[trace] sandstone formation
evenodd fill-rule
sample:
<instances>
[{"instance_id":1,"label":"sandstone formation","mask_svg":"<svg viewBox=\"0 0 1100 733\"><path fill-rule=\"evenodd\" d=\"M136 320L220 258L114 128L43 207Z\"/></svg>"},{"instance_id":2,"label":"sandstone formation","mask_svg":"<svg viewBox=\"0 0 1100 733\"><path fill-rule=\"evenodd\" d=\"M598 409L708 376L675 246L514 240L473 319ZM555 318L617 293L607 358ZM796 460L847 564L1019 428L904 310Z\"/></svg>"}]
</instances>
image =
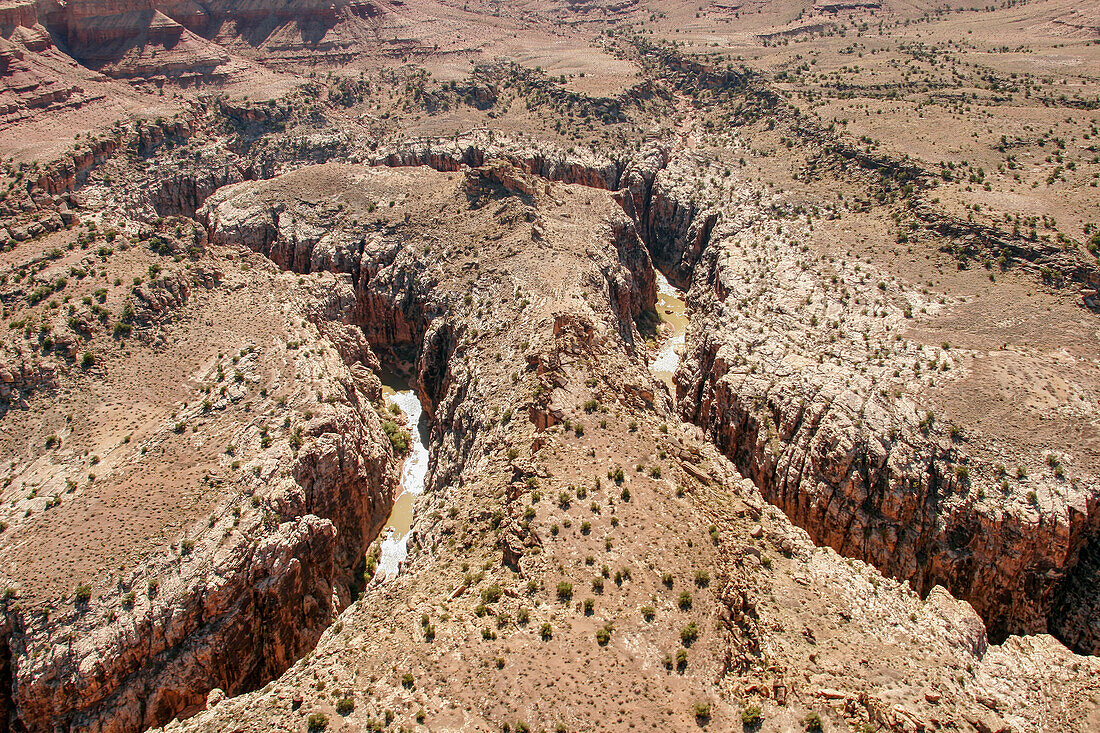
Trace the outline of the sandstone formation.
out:
<instances>
[{"instance_id":1,"label":"sandstone formation","mask_svg":"<svg viewBox=\"0 0 1100 733\"><path fill-rule=\"evenodd\" d=\"M660 152L641 157L638 174L628 174L631 210L655 259L674 282L690 284L697 319L689 336L689 355L676 379L683 416L702 426L764 493L819 542L873 564L892 576L908 580L922 594L939 584L972 603L996 634L1054 631L1080 651L1093 653L1091 623L1079 618L1073 630L1051 606L1067 581L1079 588L1096 585L1075 575L1081 552L1098 532L1097 497L1092 476L1079 482L1054 481L1028 490L1051 498L1040 502L1026 499L1022 488L1014 496L1003 479L1013 454L971 456L948 425L937 424L914 403L875 390L883 381L901 385L899 367L919 379L921 349L910 346L893 354L869 350L864 334L876 334L874 343L891 343L925 302L903 283L882 287L872 303L879 318L867 319L845 295L845 286L866 283L867 275L834 267L809 268L797 241L810 232L766 225L760 199L747 201L744 191L714 191L702 201L674 181L703 177L719 181L719 171L686 160L662 167ZM781 242L760 266L749 253L774 236ZM835 335L812 335L821 320L838 329ZM738 214L718 224L719 210ZM1032 466L1043 462L1044 456L1031 455Z\"/></svg>"},{"instance_id":2,"label":"sandstone formation","mask_svg":"<svg viewBox=\"0 0 1100 733\"><path fill-rule=\"evenodd\" d=\"M1096 319L1100 225L1093 214L1100 171L1090 12L1064 0L928 9L872 2L774 3L315 0L12 0L0 8L0 727L4 731L424 730L687 730L1090 731L1100 727L1100 379Z\"/></svg>"},{"instance_id":3,"label":"sandstone formation","mask_svg":"<svg viewBox=\"0 0 1100 733\"><path fill-rule=\"evenodd\" d=\"M283 346L291 370L313 374L318 393L329 393L324 403L312 390L291 387L297 427L286 417L288 439L273 447L266 429L235 430L225 458L254 456L253 471L237 470L238 459L217 482L225 496L206 517L188 524L181 540L140 559L135 569L89 585L89 595L51 599L32 587L13 588L4 600L4 646L12 680L6 700L12 724L28 730L52 729L126 731L158 725L200 706L214 687L234 695L265 683L303 655L363 587L363 556L388 514L395 490L395 457L374 406L380 399L376 359L359 330L344 326L341 297L327 288L299 290L289 312L330 354L320 362L301 351ZM202 238L194 254L208 275L193 270L189 277L166 277L131 289L132 329L155 346L158 329L214 305L242 281L220 274L238 247L209 247ZM20 353L3 360L4 405L24 405L30 393L80 378ZM204 422L213 431L221 416L232 412L263 373L251 350L245 358L232 360L238 376L231 391L173 414L174 420ZM11 513L4 523L6 538L36 537L38 512L58 513L93 489L70 482L70 487ZM182 422L155 430L138 445L128 442L119 448L131 457L105 461L95 484L122 482L149 451L160 452L182 431ZM97 315L78 313L69 320L85 350L100 328ZM61 357L61 346L68 338L59 329L53 333L59 358L79 359L79 351ZM186 340L189 326L180 327L175 337ZM266 402L277 411L286 397ZM63 515L53 526L64 528L69 520Z\"/></svg>"},{"instance_id":4,"label":"sandstone formation","mask_svg":"<svg viewBox=\"0 0 1100 733\"><path fill-rule=\"evenodd\" d=\"M620 265L593 264L563 280L533 282L526 277L538 247L553 246L558 258L583 252L564 238L555 207L590 192L541 184L499 161L446 179L448 183L426 211L469 208L491 250L462 239L446 241L428 291L393 289L429 244L418 212L405 209L413 195L390 189L398 204L382 225L367 217L374 180L422 182L440 174L332 166L309 167L268 182L240 184L215 194L202 210L214 240L239 240L288 269L307 274L329 267L347 273L361 304L380 289L403 316L386 318L389 332L418 351L417 382L433 416L431 492L418 529L413 566L391 587L373 587L309 657L262 691L209 705L207 711L169 729L215 730L264 710L263 722L235 724L247 729L296 726L305 712L333 714L334 700L316 688L348 690L359 675L369 675L370 696L353 693L353 720L369 721L388 708L396 723L412 722L419 708L445 726L447 701L465 711L467 724L478 730L499 726L498 703L474 700L493 675L477 670L502 648L529 650L504 663L547 676L564 650L595 643L589 634L604 619L615 619L611 642L590 664L605 658L651 670L634 681L633 703L646 712L702 675L726 690L797 710L819 699L857 720L900 731L951 723L995 730L1011 726L1068 725L1075 712L1028 705L1060 683L1075 697L1099 671L1046 636L992 647L974 610L935 587L923 600L910 589L849 565L831 550L814 547L714 450L685 428L662 434L659 422L673 418L634 361L637 306L619 307L618 278L642 307L652 303L652 281L640 276L649 260L630 224L616 226ZM700 534L698 554L723 557L721 576L696 586L697 608L708 641L679 674L659 672L661 652L633 604L670 595L660 576L671 547L649 545L634 528L674 485L692 495L691 509L670 508L682 535ZM573 543L594 542L563 521L593 516L612 560L632 571L606 599L597 591L597 618L573 614L571 602L553 601L553 582L586 572ZM906 666L904 685L861 687L840 671L854 650L834 642L832 627L809 619L771 621L780 611L763 591L766 583L792 607L811 608L824 597L842 620L862 630L860 660ZM641 462L667 463L656 479L640 473L620 497L602 447L589 454L571 424L588 423L584 433L610 431L615 456L636 455ZM555 685L555 699L569 706L562 724L582 729L607 716L598 697L585 711L570 704L574 695L592 695L586 680ZM597 427L583 404L590 394L640 418L643 426ZM527 221L543 230L521 254L513 249L525 229L498 240L496 222ZM490 561L481 576L463 576L450 560L454 546L467 558L503 558L504 568ZM589 496L607 502L617 519L609 525L569 491L587 483ZM361 260L380 246L389 230L392 265L364 274ZM584 289L588 295L574 306L551 306L540 289ZM378 640L368 631L376 618L390 617L394 595L411 600ZM545 510L530 494L569 495ZM520 710L543 711L538 701L519 691ZM719 700L711 714L725 720L738 714ZM570 267L559 264L539 271L561 279ZM467 507L432 520L431 507ZM472 296L466 309L446 308L466 292ZM428 326L414 335L406 324L425 317ZM657 614L673 614L675 604L665 598ZM458 655L465 661L457 671L443 661ZM476 279L468 280L466 262L478 262ZM518 310L530 326L513 329ZM874 662L868 672L872 680L885 673ZM811 673L801 678L806 652ZM551 631L535 633L544 618ZM520 386L506 373L516 367Z\"/></svg>"}]
</instances>

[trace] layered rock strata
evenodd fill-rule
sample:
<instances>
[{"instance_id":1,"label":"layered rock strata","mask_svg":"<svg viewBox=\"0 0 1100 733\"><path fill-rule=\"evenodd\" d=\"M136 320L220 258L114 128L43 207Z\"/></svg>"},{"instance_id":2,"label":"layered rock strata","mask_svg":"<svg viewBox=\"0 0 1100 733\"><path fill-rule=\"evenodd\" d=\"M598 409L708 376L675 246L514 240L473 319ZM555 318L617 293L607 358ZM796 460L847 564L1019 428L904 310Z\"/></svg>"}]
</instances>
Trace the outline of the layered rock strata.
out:
<instances>
[{"instance_id":1,"label":"layered rock strata","mask_svg":"<svg viewBox=\"0 0 1100 733\"><path fill-rule=\"evenodd\" d=\"M202 707L211 689L234 695L267 683L313 647L324 630L363 589L365 553L387 518L396 492L398 459L383 429L377 360L360 330L343 324L344 300L329 287L304 285L287 309L290 324L318 342L318 358L292 344L260 347L285 354L291 374L310 374L313 388L290 386L289 399L260 399L266 408L285 415L287 436L274 446L266 430L247 424L230 427L228 454L249 458L249 470L227 463L227 476L205 476L220 497L207 518L186 525L181 538L156 550L130 570L88 584L88 590L52 600L19 589L34 579L5 576L9 590L3 601L6 724L18 730L139 731ZM203 282L160 280L132 288L132 324L137 348L156 349L166 323L177 322L177 336L210 296L189 296L190 288L224 292L252 284L220 273L242 251L261 269L273 265L233 245L216 245L200 255L190 277ZM172 412L176 427L169 425L138 444L127 439L118 449L130 457L99 470L98 482L111 482L159 450L186 422L218 424L219 414L242 401L250 383L262 377L246 364L256 356L250 350L246 359L224 362L239 375L230 391ZM48 485L61 484L56 496L31 503L35 509L5 516L5 553L32 536L38 513L49 512L61 528L83 488L64 489L65 464L57 464ZM79 378L70 364L46 372L46 365L12 364L6 354L0 377L8 393L43 389L42 380L66 386Z\"/></svg>"}]
</instances>

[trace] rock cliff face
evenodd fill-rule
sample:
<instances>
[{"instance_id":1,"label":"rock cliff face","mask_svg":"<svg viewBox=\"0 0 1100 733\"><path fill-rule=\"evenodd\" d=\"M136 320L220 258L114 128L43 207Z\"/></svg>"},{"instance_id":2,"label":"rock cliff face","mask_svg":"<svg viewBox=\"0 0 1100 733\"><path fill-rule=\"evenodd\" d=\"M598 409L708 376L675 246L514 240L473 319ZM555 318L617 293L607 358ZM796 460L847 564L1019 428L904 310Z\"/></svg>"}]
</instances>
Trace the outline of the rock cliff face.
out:
<instances>
[{"instance_id":1,"label":"rock cliff face","mask_svg":"<svg viewBox=\"0 0 1100 733\"><path fill-rule=\"evenodd\" d=\"M51 31L64 40L65 50L81 63L91 68L119 78L194 75L209 75L229 60L228 55L159 10L151 0L77 0L72 2L47 6L41 16Z\"/></svg>"},{"instance_id":2,"label":"rock cliff face","mask_svg":"<svg viewBox=\"0 0 1100 733\"><path fill-rule=\"evenodd\" d=\"M387 518L396 492L399 457L394 455L375 406L381 399L377 360L360 330L343 324L346 294L330 287L316 287L304 301L286 305L295 318L313 323L327 354L322 360L291 349L292 370L308 371L325 400L306 389L307 418L293 435L290 445L268 449L253 471L234 473L221 493L224 497L209 518L185 529L183 538L160 550L94 598L43 605L4 598L0 674L10 694L3 696L5 726L27 731L62 730L120 733L145 729L203 707L208 693L216 688L232 696L269 682L305 653L363 587L364 554ZM159 310L158 320L186 315L192 300L168 287L160 298L156 282L133 288L134 324L148 326L149 309ZM6 401L56 377L41 364L32 368L5 353L0 371ZM209 402L179 413L182 420L214 415L223 406ZM223 267L232 249L216 245L205 267ZM246 426L232 439L243 446L264 439Z\"/></svg>"},{"instance_id":3,"label":"rock cliff face","mask_svg":"<svg viewBox=\"0 0 1100 733\"><path fill-rule=\"evenodd\" d=\"M671 282L684 289L689 287L694 267L707 243L718 216L717 210L705 208L683 185L676 184L686 176L699 175L700 161L687 157L673 158L668 150L659 146L652 146L630 161L621 180L624 209L635 222L649 249L653 260Z\"/></svg>"},{"instance_id":4,"label":"rock cliff face","mask_svg":"<svg viewBox=\"0 0 1100 733\"><path fill-rule=\"evenodd\" d=\"M39 73L34 59L24 60L24 52L37 53L52 49L51 33L61 45L53 62L71 59L115 78L215 82L226 81L231 52L260 58L269 63L344 63L365 52L365 41L374 41L376 19L384 15L384 6L364 0L314 1L267 0L245 3L223 0L79 0L40 2L33 0L14 0L0 9L0 81L5 74L20 73L25 87L27 74Z\"/></svg>"},{"instance_id":5,"label":"rock cliff face","mask_svg":"<svg viewBox=\"0 0 1100 733\"><path fill-rule=\"evenodd\" d=\"M339 609L333 598L337 533L332 523L312 515L287 523L257 542L239 542L193 563L199 566L163 582L153 597L138 600L122 621L101 625L103 619L23 619L19 633L9 638L16 669L13 700L16 722L29 730L47 730L58 726L77 731L133 731L156 725L203 704L207 692L215 687L238 692L253 688L283 670L310 647ZM74 639L74 644L57 645L58 636ZM115 598L112 605L123 606L122 598Z\"/></svg>"},{"instance_id":6,"label":"rock cliff face","mask_svg":"<svg viewBox=\"0 0 1100 733\"><path fill-rule=\"evenodd\" d=\"M436 140L414 141L379 150L370 157L370 162L376 165L403 167L423 165L442 171L457 171L464 166L475 167L481 166L491 159L503 160L529 174L546 180L576 184L598 189L615 190L619 187L625 165L624 160L585 149L566 151L550 144L533 144L507 138L495 138L484 134L474 133L451 140Z\"/></svg>"},{"instance_id":7,"label":"rock cliff face","mask_svg":"<svg viewBox=\"0 0 1100 733\"><path fill-rule=\"evenodd\" d=\"M867 319L839 292L831 296L826 273L816 272L792 242L808 233L767 224L760 197L736 191L724 192L724 220L682 182L718 176L691 158L669 161L663 153L650 150L626 169L624 207L635 218L655 261L675 283L690 287L694 320L677 383L683 417L700 425L762 492L817 541L870 563L926 593L938 583L975 606L997 639L1009 633L1054 632L1079 651L1100 652L1089 640L1094 633L1079 614L1070 622L1054 599L1096 594L1082 589L1097 586L1092 565L1078 562L1080 550L1100 532L1100 499L1090 483L1042 486L1038 493L1051 500L1025 500L1022 490L1003 499L997 459L972 455L911 400L882 397L871 385L912 370L913 350L885 359L868 344L893 342L912 310L922 308L921 295L899 282L897 296L884 284L875 303L881 318ZM815 328L823 317L837 323L843 349ZM856 269L840 275L844 284L866 279ZM760 259L762 242L779 240L773 252ZM1063 591L1068 573L1075 591Z\"/></svg>"},{"instance_id":8,"label":"rock cliff face","mask_svg":"<svg viewBox=\"0 0 1100 733\"><path fill-rule=\"evenodd\" d=\"M23 59L23 51L38 52L48 49L52 44L47 31L40 21L35 0L15 0L0 8L0 36L8 42L3 57L7 62Z\"/></svg>"},{"instance_id":9,"label":"rock cliff face","mask_svg":"<svg viewBox=\"0 0 1100 733\"><path fill-rule=\"evenodd\" d=\"M7 36L17 27L32 28L38 25L37 13L35 0L15 0L4 5L0 10L0 32Z\"/></svg>"},{"instance_id":10,"label":"rock cliff face","mask_svg":"<svg viewBox=\"0 0 1100 733\"><path fill-rule=\"evenodd\" d=\"M1097 499L1086 492L1076 492L1062 502L1036 508L1020 502L1003 506L977 499L979 481L994 490L994 466L969 464L960 471L960 454L945 435L926 436L920 426L921 415L911 406L889 406L825 377L803 381L786 369L773 374L753 374L727 348L730 342L712 320L709 333L695 342L679 381L686 398L680 403L692 420L702 425L745 475L752 477L764 494L818 542L871 563L890 575L908 580L921 593L941 584L976 607L997 639L1009 633L1055 633L1076 649L1095 654L1100 648L1075 642L1078 635L1052 606L1066 573L1078 563L1078 549L1097 532ZM1090 580L1083 585L1095 588L1095 568L1080 567Z\"/></svg>"},{"instance_id":11,"label":"rock cliff face","mask_svg":"<svg viewBox=\"0 0 1100 733\"><path fill-rule=\"evenodd\" d=\"M344 63L363 53L369 42L378 42L375 35L377 19L385 15L386 5L368 0L309 0L302 2L291 0L262 0L246 3L229 0L168 0L156 3L156 8L195 33L243 55L261 56L269 65L335 63Z\"/></svg>"},{"instance_id":12,"label":"rock cliff face","mask_svg":"<svg viewBox=\"0 0 1100 733\"><path fill-rule=\"evenodd\" d=\"M37 112L76 106L98 98L98 93L85 89L84 84L94 75L89 72L73 74L71 59L55 48L34 0L15 0L0 7L0 116L9 120L22 118Z\"/></svg>"}]
</instances>

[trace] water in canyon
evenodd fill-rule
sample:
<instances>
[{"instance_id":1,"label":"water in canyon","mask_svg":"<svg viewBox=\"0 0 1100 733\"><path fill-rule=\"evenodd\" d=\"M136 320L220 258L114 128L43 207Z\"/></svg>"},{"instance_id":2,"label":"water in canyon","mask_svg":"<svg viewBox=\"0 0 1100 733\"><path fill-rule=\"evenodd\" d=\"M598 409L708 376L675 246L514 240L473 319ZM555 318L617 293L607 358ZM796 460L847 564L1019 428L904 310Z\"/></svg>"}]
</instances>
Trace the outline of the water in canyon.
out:
<instances>
[{"instance_id":1,"label":"water in canyon","mask_svg":"<svg viewBox=\"0 0 1100 733\"><path fill-rule=\"evenodd\" d=\"M410 434L409 451L402 467L401 480L401 489L382 533L381 554L376 577L387 581L397 575L407 557L407 545L412 523L415 498L423 492L428 468L428 454L423 427L421 423L422 407L415 391L397 383L396 387L384 386L384 394L387 405L397 405L405 422L403 426Z\"/></svg>"},{"instance_id":2,"label":"water in canyon","mask_svg":"<svg viewBox=\"0 0 1100 733\"><path fill-rule=\"evenodd\" d=\"M688 323L684 293L670 284L663 274L658 271L656 275L658 290L656 308L662 323L660 330L657 355L649 367L652 373L668 385L675 395L673 376L679 364L683 347Z\"/></svg>"}]
</instances>

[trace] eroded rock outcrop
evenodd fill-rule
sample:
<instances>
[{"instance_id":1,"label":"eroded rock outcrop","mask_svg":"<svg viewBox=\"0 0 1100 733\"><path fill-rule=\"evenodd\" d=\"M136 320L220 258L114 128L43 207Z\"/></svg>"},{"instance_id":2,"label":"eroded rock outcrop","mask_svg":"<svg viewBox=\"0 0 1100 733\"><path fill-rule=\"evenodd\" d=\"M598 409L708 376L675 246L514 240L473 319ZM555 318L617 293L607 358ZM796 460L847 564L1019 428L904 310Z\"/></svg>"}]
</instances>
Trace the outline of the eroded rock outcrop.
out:
<instances>
[{"instance_id":1,"label":"eroded rock outcrop","mask_svg":"<svg viewBox=\"0 0 1100 733\"><path fill-rule=\"evenodd\" d=\"M70 54L86 66L120 78L209 74L230 59L227 53L203 39L160 11L152 0L77 0L51 7L45 14L46 21L53 31L63 38Z\"/></svg>"},{"instance_id":2,"label":"eroded rock outcrop","mask_svg":"<svg viewBox=\"0 0 1100 733\"><path fill-rule=\"evenodd\" d=\"M688 161L696 174L684 176L682 162L659 167L642 212L650 221L641 227L656 260L682 281L688 271L695 321L688 337L688 352L677 378L682 415L701 426L763 493L817 541L908 581L923 594L938 584L973 604L998 639L1009 633L1057 632L1070 643L1076 636L1052 609L1065 577L1078 563L1079 552L1100 529L1099 499L1092 480L1046 483L1039 491L1009 490L1003 475L1013 456L970 451L961 440L962 428L940 424L899 386L920 378L921 358L948 359L947 351L902 342L900 336L914 311L935 309L916 288L883 274L877 291L867 286L868 276L855 266L813 263L796 243L809 232L768 220L766 200L747 190L726 192L721 221L684 183L699 177L720 180L714 168ZM628 205L636 213L648 195L640 182ZM874 306L871 314L848 297L850 287ZM880 387L893 383L895 395Z\"/></svg>"},{"instance_id":3,"label":"eroded rock outcrop","mask_svg":"<svg viewBox=\"0 0 1100 733\"><path fill-rule=\"evenodd\" d=\"M691 427L674 421L624 330L652 284L629 269L649 265L644 251L630 251L630 230L591 192L557 186L528 200L528 185L506 187L518 174L495 166L463 175L331 165L294 172L273 181L241 184L211 198L204 212L214 237L239 235L297 272L337 262L333 289L351 309L363 290L385 292L401 280L399 263L427 267L434 288L419 296L430 319L418 348L417 371L422 392L431 394L433 467L414 528L418 548L392 586L372 587L310 655L265 689L213 704L172 729L212 732L233 724L251 730L300 727L312 715L336 719L331 690L350 690L339 714L351 724L368 724L391 710L394 725L446 725L457 708L467 726L489 729L515 719L566 720L577 729L596 728L631 693L636 716L666 713L670 694L710 700L712 721L740 725L741 706L751 699L771 721L827 710L830 717L900 732L951 726L993 730L1040 725L1068 731L1081 724L1084 713L1073 708L1093 690L1100 669L1045 636L992 645L974 609L935 587L923 598L902 584L814 544ZM513 671L546 679L566 648L591 674L559 676L549 708L544 688L516 685L505 702L494 690ZM391 237L399 252L362 285L361 258L375 233ZM411 184L419 204L390 187L386 206L370 212L381 176ZM576 583L592 582L592 602L571 598ZM608 582L592 566L598 552L608 559ZM607 229L590 219L594 206L603 206ZM440 235L438 211L447 211L451 229ZM592 697L590 681L598 676L607 694ZM370 669L370 693L354 681ZM683 705L683 727L693 725L691 706ZM638 295L629 295L614 283L633 283ZM1047 691L1061 687L1066 707ZM615 472L618 462L640 469ZM466 196L472 178L478 196Z\"/></svg>"},{"instance_id":4,"label":"eroded rock outcrop","mask_svg":"<svg viewBox=\"0 0 1100 733\"><path fill-rule=\"evenodd\" d=\"M181 538L153 554L105 588L98 584L52 604L11 592L4 598L4 641L10 681L6 722L20 730L138 731L200 708L215 687L232 695L254 689L276 676L315 645L317 639L363 587L364 553L387 518L397 486L396 457L374 406L381 398L377 360L359 329L342 324L341 295L328 287L319 287L288 307L296 321L310 321L327 353L321 360L295 348L284 348L292 370L308 370L325 399L307 388L300 396L310 407L290 431L291 410L286 412L287 440L273 447L265 429L244 425L231 432L231 451L255 451L254 467L216 478L222 498L209 517L186 527ZM186 316L193 305L187 280L167 276L133 288L133 324L154 349L158 341L156 324ZM174 420L209 420L245 395L245 360L233 359L239 374L234 389L173 414ZM228 247L199 251L200 263L189 268L192 279L229 261ZM9 369L8 388L28 389L26 369ZM17 542L23 527L6 527L5 540ZM62 501L55 496L45 506L56 513ZM212 274L207 287L226 287ZM156 441L133 453L138 461ZM77 378L58 370L66 384Z\"/></svg>"},{"instance_id":5,"label":"eroded rock outcrop","mask_svg":"<svg viewBox=\"0 0 1100 733\"><path fill-rule=\"evenodd\" d=\"M585 149L563 150L554 145L502 138L482 133L476 133L453 139L415 141L380 150L369 158L374 164L398 167L425 165L441 171L457 171L463 166L478 167L493 159L503 160L528 173L548 180L576 184L599 189L613 190L618 189L624 166L623 161Z\"/></svg>"}]
</instances>

